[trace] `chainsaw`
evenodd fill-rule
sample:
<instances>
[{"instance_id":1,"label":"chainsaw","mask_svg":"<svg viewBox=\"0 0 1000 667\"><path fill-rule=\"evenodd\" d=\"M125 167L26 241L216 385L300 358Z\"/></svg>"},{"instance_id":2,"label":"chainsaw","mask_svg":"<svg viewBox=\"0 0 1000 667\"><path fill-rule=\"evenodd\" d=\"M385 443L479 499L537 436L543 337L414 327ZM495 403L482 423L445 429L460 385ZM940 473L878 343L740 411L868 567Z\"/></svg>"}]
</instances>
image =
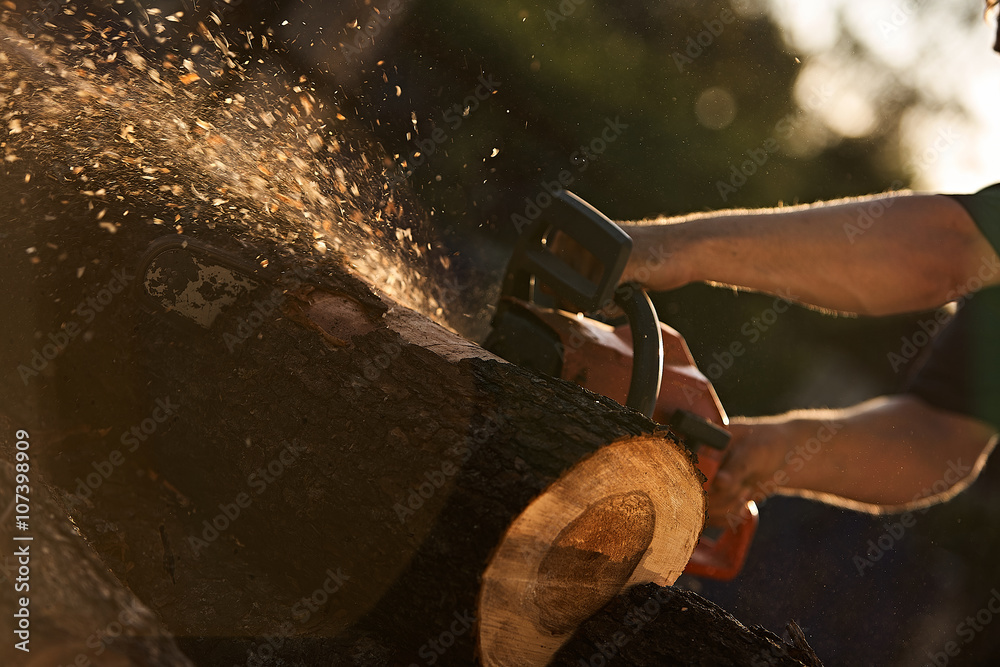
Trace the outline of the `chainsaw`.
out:
<instances>
[{"instance_id":1,"label":"chainsaw","mask_svg":"<svg viewBox=\"0 0 1000 667\"><path fill-rule=\"evenodd\" d=\"M618 285L632 249L632 239L606 216L570 191L559 191L544 214L523 230L507 267L491 332L484 345L488 350L519 366L554 377L566 379L638 411L671 429L696 456L708 490L714 479L730 440L727 416L710 381L699 371L682 335L659 321L649 296L637 283ZM740 572L758 523L757 508L753 501L748 501L727 529L710 527L703 533L685 570L687 574L729 581ZM550 251L550 243L557 231L567 236L596 260L602 271L596 282L580 273ZM606 310L613 303L624 313L628 323L615 327L584 315ZM555 304L575 312L541 304L546 295Z\"/></svg>"}]
</instances>

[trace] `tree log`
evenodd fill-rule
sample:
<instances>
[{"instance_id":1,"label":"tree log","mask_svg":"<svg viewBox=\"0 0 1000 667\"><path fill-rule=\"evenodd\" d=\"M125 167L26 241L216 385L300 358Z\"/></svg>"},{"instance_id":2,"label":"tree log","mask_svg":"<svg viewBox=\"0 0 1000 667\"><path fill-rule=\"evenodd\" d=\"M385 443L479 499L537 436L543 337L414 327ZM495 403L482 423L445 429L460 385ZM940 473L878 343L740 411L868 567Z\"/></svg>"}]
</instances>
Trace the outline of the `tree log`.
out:
<instances>
[{"instance_id":1,"label":"tree log","mask_svg":"<svg viewBox=\"0 0 1000 667\"><path fill-rule=\"evenodd\" d=\"M649 584L634 587L623 593L578 628L572 637L549 664L553 667L595 667L609 663L641 667L743 667L823 667L794 621L787 628L792 641L791 645L760 626L747 628L722 609L692 592Z\"/></svg>"},{"instance_id":2,"label":"tree log","mask_svg":"<svg viewBox=\"0 0 1000 667\"><path fill-rule=\"evenodd\" d=\"M154 614L116 579L100 561L66 516L65 510L57 504L28 459L26 468L30 491L17 500L28 505L29 510L21 531L15 525L15 484L14 447L16 429L4 422L0 450L6 460L0 463L0 539L4 545L13 545L13 554L4 546L0 604L9 620L13 616L16 629L25 634L7 633L0 647L0 664L24 667L50 667L54 665L93 664L145 667L185 667L191 665Z\"/></svg>"}]
</instances>

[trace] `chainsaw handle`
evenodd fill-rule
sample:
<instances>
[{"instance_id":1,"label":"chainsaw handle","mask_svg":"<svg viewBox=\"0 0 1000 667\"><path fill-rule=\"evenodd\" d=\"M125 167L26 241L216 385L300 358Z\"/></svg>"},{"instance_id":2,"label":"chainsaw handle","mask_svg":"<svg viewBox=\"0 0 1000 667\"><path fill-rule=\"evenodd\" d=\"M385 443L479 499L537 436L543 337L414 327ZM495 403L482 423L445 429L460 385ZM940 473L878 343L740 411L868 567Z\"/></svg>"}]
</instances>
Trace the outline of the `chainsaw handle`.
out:
<instances>
[{"instance_id":1,"label":"chainsaw handle","mask_svg":"<svg viewBox=\"0 0 1000 667\"><path fill-rule=\"evenodd\" d=\"M724 529L709 527L703 532L688 564L685 569L685 573L720 580L731 580L741 571L758 524L756 503L749 501L740 507L736 514L727 514L726 519L728 527ZM716 424L700 416L678 409L670 420L671 428L684 437L686 444L698 455L698 467L706 478L704 488L707 493L723 461L724 454L730 440L730 434Z\"/></svg>"},{"instance_id":2,"label":"chainsaw handle","mask_svg":"<svg viewBox=\"0 0 1000 667\"><path fill-rule=\"evenodd\" d=\"M524 230L506 270L501 296L532 302L534 285L544 285L561 300L582 312L594 312L608 305L626 265L632 249L632 240L621 228L595 208L571 192L562 189L553 196L550 210ZM546 246L546 240L554 230L562 232L584 249L601 265L601 274L592 280L552 253Z\"/></svg>"},{"instance_id":3,"label":"chainsaw handle","mask_svg":"<svg viewBox=\"0 0 1000 667\"><path fill-rule=\"evenodd\" d=\"M684 571L688 574L726 581L733 579L741 570L758 525L758 512L754 501L748 501L730 521L730 526L714 536L703 533Z\"/></svg>"},{"instance_id":4,"label":"chainsaw handle","mask_svg":"<svg viewBox=\"0 0 1000 667\"><path fill-rule=\"evenodd\" d=\"M636 283L618 284L627 264L632 248L632 240L619 226L581 198L566 190L560 190L552 196L552 209L524 230L507 267L501 291L501 304L494 319L495 325L504 310L503 298L512 298L532 303L535 287L544 285L557 297L580 312L592 312L605 307L612 301L626 314L631 327L634 356L629 390L625 405L652 418L659 392L664 360L663 345L658 318L654 306L645 291ZM576 270L546 247L546 240L556 230L564 233L593 257L601 266L601 272L595 281Z\"/></svg>"},{"instance_id":5,"label":"chainsaw handle","mask_svg":"<svg viewBox=\"0 0 1000 667\"><path fill-rule=\"evenodd\" d=\"M626 406L641 412L651 419L657 402L663 370L663 345L658 318L654 307L647 293L637 283L625 283L615 290L615 303L627 316L631 331L633 350L633 366Z\"/></svg>"}]
</instances>

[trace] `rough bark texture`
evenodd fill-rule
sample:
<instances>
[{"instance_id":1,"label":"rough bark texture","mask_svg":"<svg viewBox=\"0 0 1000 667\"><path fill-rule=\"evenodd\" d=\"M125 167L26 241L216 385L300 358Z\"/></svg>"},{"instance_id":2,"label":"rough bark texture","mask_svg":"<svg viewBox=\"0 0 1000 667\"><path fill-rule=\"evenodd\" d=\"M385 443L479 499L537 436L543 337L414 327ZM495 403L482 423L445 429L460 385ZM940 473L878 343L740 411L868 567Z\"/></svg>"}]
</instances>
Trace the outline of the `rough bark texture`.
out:
<instances>
[{"instance_id":1,"label":"rough bark texture","mask_svg":"<svg viewBox=\"0 0 1000 667\"><path fill-rule=\"evenodd\" d=\"M15 529L15 468L12 464L15 430L9 422L2 424L2 450L5 461L0 462L0 508L4 508L0 525L0 543L4 544L0 607L4 610L6 627L14 613L27 622L26 634L17 636L7 631L0 647L0 664L21 667L50 667L54 665L87 664L146 667L183 667L191 665L154 614L111 574L77 531L29 461L27 466L30 491L17 501L28 499L29 510L26 530ZM20 616L21 600L27 600L27 617ZM6 545L13 545L13 556Z\"/></svg>"},{"instance_id":2,"label":"rough bark texture","mask_svg":"<svg viewBox=\"0 0 1000 667\"><path fill-rule=\"evenodd\" d=\"M583 624L550 664L554 667L578 667L609 664L636 667L821 667L821 663L806 642L796 624L790 623L788 629L794 643L790 644L760 626L747 628L725 611L691 591L648 584L634 587L623 593Z\"/></svg>"}]
</instances>

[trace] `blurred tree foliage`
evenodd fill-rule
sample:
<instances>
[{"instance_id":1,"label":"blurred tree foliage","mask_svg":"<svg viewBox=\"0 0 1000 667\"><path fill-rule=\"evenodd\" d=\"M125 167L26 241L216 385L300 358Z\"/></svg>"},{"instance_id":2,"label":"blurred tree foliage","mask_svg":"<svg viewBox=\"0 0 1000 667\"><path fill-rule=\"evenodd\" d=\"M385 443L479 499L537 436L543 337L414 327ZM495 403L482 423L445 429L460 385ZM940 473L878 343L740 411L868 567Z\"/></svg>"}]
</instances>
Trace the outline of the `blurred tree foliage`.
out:
<instances>
[{"instance_id":1,"label":"blurred tree foliage","mask_svg":"<svg viewBox=\"0 0 1000 667\"><path fill-rule=\"evenodd\" d=\"M517 231L511 216L533 213L532 205L544 204L545 183L554 183L563 171L573 179L568 187L619 220L734 207L770 206L880 191L905 181L893 141L833 139L812 112L831 95L821 84L810 90L795 89L801 65L767 15L718 0L703 2L564 0L503 0L487 3L413 0L388 44L373 40L381 58L353 89L357 107L395 159L394 168L408 176L445 235L482 279L497 280ZM762 413L810 404L843 404L897 385L900 379L885 361L886 350L909 332L907 319L878 322L830 318L797 308L768 323L773 298L695 286L657 297L662 319L681 329L705 368L737 341L747 352L713 379L733 414ZM601 142L608 119L627 125L613 141ZM481 79L496 81L495 93L482 100L475 95ZM814 383L834 384L844 392L815 391ZM581 162L581 146L604 150ZM840 377L845 369L857 370L861 378L854 381ZM455 308L477 307L459 299ZM817 368L832 377L817 380Z\"/></svg>"},{"instance_id":2,"label":"blurred tree foliage","mask_svg":"<svg viewBox=\"0 0 1000 667\"><path fill-rule=\"evenodd\" d=\"M809 135L817 121L797 105L792 91L800 65L765 14L736 12L728 2L675 3L638 0L617 3L595 0L466 2L410 0L414 3L384 62L386 77L370 76L362 94L388 148L405 159L440 127L447 137L410 177L431 207L458 225L486 225L503 240L516 234L510 219L565 168L575 176L571 188L620 220L735 206L773 205L781 201L804 201L885 189L901 174L863 142L839 142L813 151ZM500 81L495 95L470 110L459 126L445 121L445 112L474 93L480 73ZM571 162L575 151L599 137L607 119L618 119L629 127L587 166ZM734 184L732 169L759 153L770 139L781 144L744 184L720 197L719 183ZM703 101L706 114L733 112L732 122L719 129L708 129L695 112L700 98L711 89L724 99L712 110L712 95ZM822 102L823 90L806 92L806 97Z\"/></svg>"}]
</instances>

